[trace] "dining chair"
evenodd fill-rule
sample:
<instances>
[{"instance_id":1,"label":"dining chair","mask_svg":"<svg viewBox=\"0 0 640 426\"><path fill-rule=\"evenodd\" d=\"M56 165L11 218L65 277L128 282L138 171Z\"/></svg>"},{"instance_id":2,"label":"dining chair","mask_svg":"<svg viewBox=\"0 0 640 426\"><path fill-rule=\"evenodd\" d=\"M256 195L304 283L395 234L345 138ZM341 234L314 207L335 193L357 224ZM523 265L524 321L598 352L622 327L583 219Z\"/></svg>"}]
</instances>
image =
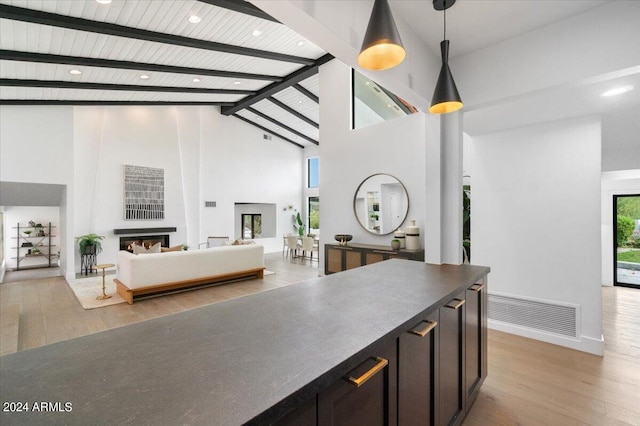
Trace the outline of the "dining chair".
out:
<instances>
[{"instance_id":1,"label":"dining chair","mask_svg":"<svg viewBox=\"0 0 640 426\"><path fill-rule=\"evenodd\" d=\"M298 241L298 237L296 236L287 236L286 238L285 236L287 248L287 258L290 253L292 257L296 257L297 255L297 250L302 247L299 243Z\"/></svg>"},{"instance_id":2,"label":"dining chair","mask_svg":"<svg viewBox=\"0 0 640 426\"><path fill-rule=\"evenodd\" d=\"M310 252L310 260L313 261L314 259L313 254L314 250L317 254L318 252L318 246L316 245L313 237L302 237L302 244L303 258L306 252ZM318 261L318 256L316 256L315 260Z\"/></svg>"}]
</instances>

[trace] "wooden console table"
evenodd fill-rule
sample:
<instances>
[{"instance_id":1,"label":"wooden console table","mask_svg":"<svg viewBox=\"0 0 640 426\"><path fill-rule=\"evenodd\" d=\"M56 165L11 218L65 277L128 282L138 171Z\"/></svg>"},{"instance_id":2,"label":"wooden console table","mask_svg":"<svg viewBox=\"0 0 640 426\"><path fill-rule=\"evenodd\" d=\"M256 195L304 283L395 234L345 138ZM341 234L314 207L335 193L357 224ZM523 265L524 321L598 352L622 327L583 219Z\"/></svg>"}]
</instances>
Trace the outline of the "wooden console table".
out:
<instances>
[{"instance_id":1,"label":"wooden console table","mask_svg":"<svg viewBox=\"0 0 640 426\"><path fill-rule=\"evenodd\" d=\"M330 244L325 244L325 275L347 270L393 258L412 260L419 261L424 261L424 249L412 250L403 249L393 250L389 246L349 243L348 245Z\"/></svg>"}]
</instances>

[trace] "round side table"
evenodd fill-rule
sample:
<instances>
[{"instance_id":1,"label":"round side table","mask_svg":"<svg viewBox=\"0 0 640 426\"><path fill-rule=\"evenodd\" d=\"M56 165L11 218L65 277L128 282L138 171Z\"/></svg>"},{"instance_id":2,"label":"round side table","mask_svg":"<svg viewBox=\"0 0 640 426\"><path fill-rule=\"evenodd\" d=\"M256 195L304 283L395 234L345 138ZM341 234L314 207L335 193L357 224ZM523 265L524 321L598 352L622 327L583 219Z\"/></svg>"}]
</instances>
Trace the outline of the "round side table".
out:
<instances>
[{"instance_id":1,"label":"round side table","mask_svg":"<svg viewBox=\"0 0 640 426\"><path fill-rule=\"evenodd\" d=\"M98 300L104 300L112 297L111 295L107 295L105 292L105 270L108 268L114 267L116 265L111 263L106 263L108 264L98 264L93 266L94 269L101 269L102 271L102 295L101 295L95 298Z\"/></svg>"}]
</instances>

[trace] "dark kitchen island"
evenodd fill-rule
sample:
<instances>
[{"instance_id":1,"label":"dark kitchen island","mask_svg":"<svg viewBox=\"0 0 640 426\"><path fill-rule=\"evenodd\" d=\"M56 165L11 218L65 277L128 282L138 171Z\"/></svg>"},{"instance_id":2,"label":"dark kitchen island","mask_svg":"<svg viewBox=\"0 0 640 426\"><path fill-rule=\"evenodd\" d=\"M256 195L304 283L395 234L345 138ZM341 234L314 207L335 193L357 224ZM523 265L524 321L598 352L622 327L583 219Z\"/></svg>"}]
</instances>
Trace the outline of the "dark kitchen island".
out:
<instances>
[{"instance_id":1,"label":"dark kitchen island","mask_svg":"<svg viewBox=\"0 0 640 426\"><path fill-rule=\"evenodd\" d=\"M69 424L167 425L322 424L335 419L394 424L460 424L470 407L486 374L486 277L490 268L470 265L432 265L406 260L387 261L236 299L10 355L0 358L0 425Z\"/></svg>"}]
</instances>

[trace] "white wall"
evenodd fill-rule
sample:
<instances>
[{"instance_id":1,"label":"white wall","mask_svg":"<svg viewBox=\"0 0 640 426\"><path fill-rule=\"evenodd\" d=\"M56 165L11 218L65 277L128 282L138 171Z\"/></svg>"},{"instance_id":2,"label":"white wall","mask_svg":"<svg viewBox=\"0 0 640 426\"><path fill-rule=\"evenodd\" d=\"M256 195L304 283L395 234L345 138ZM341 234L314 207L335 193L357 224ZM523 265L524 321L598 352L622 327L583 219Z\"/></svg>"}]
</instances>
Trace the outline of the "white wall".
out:
<instances>
[{"instance_id":1,"label":"white wall","mask_svg":"<svg viewBox=\"0 0 640 426\"><path fill-rule=\"evenodd\" d=\"M560 303L571 303L579 305L579 339L574 341L567 338L514 327L507 331L595 353L602 353L603 345L601 338L600 238L600 121L595 116L511 130L473 138L471 145L472 189L472 263L491 266L490 292Z\"/></svg>"},{"instance_id":2,"label":"white wall","mask_svg":"<svg viewBox=\"0 0 640 426\"><path fill-rule=\"evenodd\" d=\"M386 173L394 176L405 185L409 199L408 219L414 219L421 228L421 240L428 239L434 227L425 224L426 175L425 168L427 129L425 114L419 113L354 130L351 130L351 109L350 68L337 59L320 67L320 97L323 101L320 105L320 122L332 124L322 127L320 144L321 220L321 246L327 243L334 243L333 234L352 234L354 242L384 245L389 245L393 235L380 236L369 233L360 226L354 214L353 203L357 188L364 179L375 173Z\"/></svg>"},{"instance_id":3,"label":"white wall","mask_svg":"<svg viewBox=\"0 0 640 426\"><path fill-rule=\"evenodd\" d=\"M105 261L115 260L119 238L113 234L113 228L176 227L178 232L171 234L172 244L186 243L194 248L209 235L234 235L235 225L234 202L274 203L278 212L276 236L291 231L291 215L280 208L290 204L299 210L304 202L301 188L304 150L276 138L270 141L263 140L261 131L232 117L223 117L215 107L159 107L0 107L0 180L12 182L54 183L67 185L66 196L60 207L61 239L63 267L68 279L81 269L74 237L91 232L106 236L99 258ZM163 168L165 175L165 219L158 221L124 221L123 216L123 168L124 164ZM282 239L276 237L259 240L266 252L282 250ZM217 208L204 208L204 200L218 202Z\"/></svg>"},{"instance_id":4,"label":"white wall","mask_svg":"<svg viewBox=\"0 0 640 426\"><path fill-rule=\"evenodd\" d=\"M613 195L636 194L640 194L640 169L633 170L602 172L601 204L602 256L602 284L606 286L613 286L613 254L614 246L613 223L614 219L613 210Z\"/></svg>"},{"instance_id":5,"label":"white wall","mask_svg":"<svg viewBox=\"0 0 640 426\"><path fill-rule=\"evenodd\" d=\"M602 171L629 170L640 168L640 105L635 107L627 109L618 109L613 113L604 114L602 118Z\"/></svg>"},{"instance_id":6,"label":"white wall","mask_svg":"<svg viewBox=\"0 0 640 426\"><path fill-rule=\"evenodd\" d=\"M73 203L73 190L75 182L73 171L74 158L73 145L73 108L60 106L0 106L0 181L57 184L66 185L66 197L61 201L62 205ZM74 240L67 224L73 222L73 212L63 207L60 212L60 230L61 268L64 274L74 271L74 258L68 254L73 252Z\"/></svg>"}]
</instances>

